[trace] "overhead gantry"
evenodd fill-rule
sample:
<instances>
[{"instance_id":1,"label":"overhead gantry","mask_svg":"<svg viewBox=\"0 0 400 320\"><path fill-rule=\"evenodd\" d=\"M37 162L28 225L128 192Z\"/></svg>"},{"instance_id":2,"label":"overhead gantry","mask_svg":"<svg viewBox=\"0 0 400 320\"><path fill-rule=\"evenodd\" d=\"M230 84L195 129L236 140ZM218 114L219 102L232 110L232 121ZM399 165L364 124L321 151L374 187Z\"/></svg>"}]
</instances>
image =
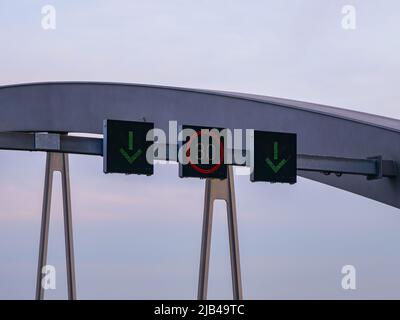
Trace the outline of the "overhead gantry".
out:
<instances>
[{"instance_id":1,"label":"overhead gantry","mask_svg":"<svg viewBox=\"0 0 400 320\"><path fill-rule=\"evenodd\" d=\"M67 267L70 298L76 298L74 272L72 232L68 172L68 153L76 153L103 156L102 138L75 137L66 135L73 132L103 134L103 119L111 119L154 122L155 127L168 131L169 121L173 120L180 124L191 124L200 126L233 129L251 129L268 131L297 133L298 171L300 176L363 196L400 209L400 182L399 176L400 150L400 120L338 108L309 103L249 94L134 84L82 82L58 82L13 85L0 87L0 149L43 151L48 152L45 192L42 222L41 245L38 273L37 298L43 298L43 291L40 287L39 275L46 259L49 207L48 202L50 173L56 169L63 173L65 221L66 225ZM206 195L198 298L206 298L209 250L210 215L213 199L222 198L231 204L230 216L230 234L233 288L235 298L242 298L235 206L232 174L224 185L210 181L206 181ZM234 150L245 154L248 150Z\"/></svg>"}]
</instances>

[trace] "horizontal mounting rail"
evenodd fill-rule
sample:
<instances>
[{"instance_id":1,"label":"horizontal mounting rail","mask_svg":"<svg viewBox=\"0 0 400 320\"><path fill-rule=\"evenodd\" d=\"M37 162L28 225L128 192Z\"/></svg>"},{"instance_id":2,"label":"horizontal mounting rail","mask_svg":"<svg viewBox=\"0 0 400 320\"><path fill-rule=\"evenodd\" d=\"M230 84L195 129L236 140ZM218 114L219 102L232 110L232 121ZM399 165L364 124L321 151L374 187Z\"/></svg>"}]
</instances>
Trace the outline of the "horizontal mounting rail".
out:
<instances>
[{"instance_id":1,"label":"horizontal mounting rail","mask_svg":"<svg viewBox=\"0 0 400 320\"><path fill-rule=\"evenodd\" d=\"M74 154L79 154L103 156L103 138L97 138L85 137L54 133L11 132L2 132L0 135L0 149L27 151L35 151L58 152ZM394 178L398 176L398 170L396 162L392 160L384 160L379 156L362 159L345 158L328 156L299 154L297 157L297 170L304 171L320 172L326 174L332 173L339 176L343 174L361 175L365 176L369 179L376 179L384 177ZM156 157L156 160L170 160L167 152L165 157ZM248 156L246 150L235 150L235 152ZM245 164L231 163L234 165L243 165ZM168 144L164 146L168 152Z\"/></svg>"}]
</instances>

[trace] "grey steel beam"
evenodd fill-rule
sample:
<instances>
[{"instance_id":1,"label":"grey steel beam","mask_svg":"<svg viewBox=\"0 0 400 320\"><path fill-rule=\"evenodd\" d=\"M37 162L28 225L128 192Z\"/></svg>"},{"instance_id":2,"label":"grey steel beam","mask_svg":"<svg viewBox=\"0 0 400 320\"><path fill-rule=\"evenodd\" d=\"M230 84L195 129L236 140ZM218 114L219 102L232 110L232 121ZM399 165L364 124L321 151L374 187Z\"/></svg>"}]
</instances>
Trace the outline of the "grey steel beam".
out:
<instances>
[{"instance_id":1,"label":"grey steel beam","mask_svg":"<svg viewBox=\"0 0 400 320\"><path fill-rule=\"evenodd\" d=\"M95 138L75 136L70 136L61 134L51 134L59 136L59 150L52 147L45 147L42 143L37 147L37 137L45 134L43 133L8 132L0 132L0 149L26 151L34 151L57 152L76 154L96 155L101 156L103 155L103 139L99 138Z\"/></svg>"},{"instance_id":2,"label":"grey steel beam","mask_svg":"<svg viewBox=\"0 0 400 320\"><path fill-rule=\"evenodd\" d=\"M353 159L349 158L299 154L298 157L298 171L311 172L342 174L361 175L373 178L385 177L394 178L398 176L399 172L396 162L391 160L383 160L379 157L375 157L363 159ZM0 133L0 149L15 150L57 152L73 154L81 154L103 156L103 138L95 138L54 134L51 135L59 138L59 149L54 149L55 142L48 139L50 145L46 148L45 142L37 146L38 136L43 136L46 134L39 133L4 132L6 133ZM235 150L234 153L246 155L247 160L250 156L248 151L244 150ZM156 160L171 160L166 151L166 157L160 156L156 157ZM245 164L232 162L233 165L243 165ZM162 147L169 151L168 145Z\"/></svg>"},{"instance_id":3,"label":"grey steel beam","mask_svg":"<svg viewBox=\"0 0 400 320\"><path fill-rule=\"evenodd\" d=\"M381 157L372 157L365 159L356 159L310 155L298 155L297 162L298 170L303 171L307 171L322 172L326 174L334 173L335 174L345 174L362 175L373 178L385 177L392 178L396 177L398 174L398 170L395 162L391 160L382 160Z\"/></svg>"},{"instance_id":4,"label":"grey steel beam","mask_svg":"<svg viewBox=\"0 0 400 320\"><path fill-rule=\"evenodd\" d=\"M339 108L310 103L250 94L136 84L85 82L54 82L52 83L38 83L4 86L0 87L0 132L11 131L40 132L76 132L101 134L103 130L103 119L142 121L152 121L156 127L168 132L169 121L175 121L179 124L185 124L232 129L250 129L266 131L297 133L298 139L298 154L332 156L342 158L363 159L377 155L400 163L400 120ZM318 172L299 170L300 176L364 196L395 207L400 208L400 179L377 179L367 184L362 176L348 174L338 180L334 175L322 175Z\"/></svg>"}]
</instances>

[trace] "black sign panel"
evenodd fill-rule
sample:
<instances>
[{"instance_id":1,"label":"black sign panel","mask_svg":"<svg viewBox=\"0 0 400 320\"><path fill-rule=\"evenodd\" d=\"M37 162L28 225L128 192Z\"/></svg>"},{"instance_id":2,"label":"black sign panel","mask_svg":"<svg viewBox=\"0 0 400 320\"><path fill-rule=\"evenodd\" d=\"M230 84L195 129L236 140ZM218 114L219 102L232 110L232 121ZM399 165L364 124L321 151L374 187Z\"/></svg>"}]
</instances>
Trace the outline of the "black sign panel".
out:
<instances>
[{"instance_id":1,"label":"black sign panel","mask_svg":"<svg viewBox=\"0 0 400 320\"><path fill-rule=\"evenodd\" d=\"M138 122L114 120L104 120L104 139L103 150L104 162L103 169L105 173L145 174L146 175L153 175L153 158L146 160L146 154L147 150L153 143L153 141L146 141L146 136L149 131L154 128L154 123Z\"/></svg>"},{"instance_id":2,"label":"black sign panel","mask_svg":"<svg viewBox=\"0 0 400 320\"><path fill-rule=\"evenodd\" d=\"M217 128L183 125L180 130L190 129L193 131L181 145L183 151L182 158L186 158L186 164L179 162L179 176L181 177L210 178L227 179L227 167L224 163L224 152L225 154L224 137L219 134L224 129ZM193 154L190 152L197 152L197 154Z\"/></svg>"},{"instance_id":3,"label":"black sign panel","mask_svg":"<svg viewBox=\"0 0 400 320\"><path fill-rule=\"evenodd\" d=\"M251 181L263 181L289 183L296 183L297 179L297 135L292 133L282 133L272 132L254 131L254 166L251 175Z\"/></svg>"}]
</instances>

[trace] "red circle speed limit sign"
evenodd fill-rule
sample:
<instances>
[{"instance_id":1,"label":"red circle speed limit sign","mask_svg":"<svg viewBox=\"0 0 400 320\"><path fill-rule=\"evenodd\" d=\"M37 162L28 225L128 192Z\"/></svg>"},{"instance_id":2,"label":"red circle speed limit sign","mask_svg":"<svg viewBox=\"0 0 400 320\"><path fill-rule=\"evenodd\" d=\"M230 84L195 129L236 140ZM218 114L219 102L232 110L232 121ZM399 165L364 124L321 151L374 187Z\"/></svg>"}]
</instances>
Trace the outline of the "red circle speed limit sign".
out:
<instances>
[{"instance_id":1,"label":"red circle speed limit sign","mask_svg":"<svg viewBox=\"0 0 400 320\"><path fill-rule=\"evenodd\" d=\"M183 164L180 165L180 177L214 178L226 179L226 166L224 163L224 143L223 138L220 134L221 129L192 126L184 126L184 129L190 129L193 131L192 135L188 134L189 138L186 143L185 156L187 161ZM195 152L197 152L197 158L195 153ZM218 149L219 151L219 158L218 155Z\"/></svg>"}]
</instances>

